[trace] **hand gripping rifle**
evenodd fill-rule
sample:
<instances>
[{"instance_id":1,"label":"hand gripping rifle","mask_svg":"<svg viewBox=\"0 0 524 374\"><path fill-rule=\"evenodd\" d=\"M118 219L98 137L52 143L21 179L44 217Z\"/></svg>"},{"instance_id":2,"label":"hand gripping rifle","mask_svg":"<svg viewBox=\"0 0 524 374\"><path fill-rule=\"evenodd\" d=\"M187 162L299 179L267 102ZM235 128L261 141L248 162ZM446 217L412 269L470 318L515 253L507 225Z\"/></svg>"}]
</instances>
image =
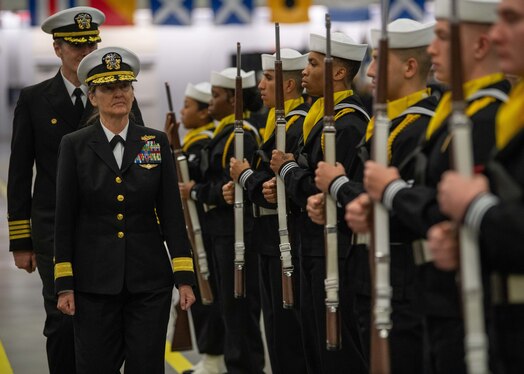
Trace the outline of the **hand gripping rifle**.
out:
<instances>
[{"instance_id":1,"label":"hand gripping rifle","mask_svg":"<svg viewBox=\"0 0 524 374\"><path fill-rule=\"evenodd\" d=\"M213 296L209 279L210 275L201 227L195 202L191 199L181 199L182 201L184 216L186 224L186 229L194 252L196 272L202 304L209 305L213 303ZM175 124L174 129L171 134L171 138L175 161L177 166L177 173L179 180L185 183L190 182L190 177L187 159L182 149L175 116L173 109L169 84L166 82L165 84L168 101L169 111L166 118L166 127L171 126L171 122Z\"/></svg>"},{"instance_id":2,"label":"hand gripping rifle","mask_svg":"<svg viewBox=\"0 0 524 374\"><path fill-rule=\"evenodd\" d=\"M488 344L485 329L482 282L481 277L478 241L472 230L466 226L461 226L459 230L460 256L461 265L460 274L462 292L463 314L465 325L465 345L466 363L469 374L489 374L488 363ZM463 92L463 68L461 54L460 24L456 0L452 0L450 23L451 49L450 53L451 61L451 77L452 111L449 123L449 128L452 135L452 164L457 172L466 177L471 177L473 173L473 160L471 128L472 124L470 119L464 112L466 105Z\"/></svg>"},{"instance_id":3,"label":"hand gripping rifle","mask_svg":"<svg viewBox=\"0 0 524 374\"><path fill-rule=\"evenodd\" d=\"M234 298L243 298L246 296L245 285L245 254L244 231L244 217L243 190L241 185L235 181L234 223L235 227L234 260ZM237 75L235 79L235 121L234 128L235 146L234 150L236 159L240 161L244 160L244 140L243 117L243 96L242 87L240 43L237 43Z\"/></svg>"},{"instance_id":4,"label":"hand gripping rifle","mask_svg":"<svg viewBox=\"0 0 524 374\"><path fill-rule=\"evenodd\" d=\"M279 247L282 266L282 298L284 308L287 309L294 307L293 282L293 268L290 242L287 224L287 215L286 196L284 180L277 174L277 192L278 214L279 231L280 243ZM283 80L283 71L282 62L280 54L280 45L279 24L275 23L276 49L275 72L275 96L276 102L275 106L276 122L275 128L276 134L276 149L285 152L286 144L286 123L284 105Z\"/></svg>"},{"instance_id":5,"label":"hand gripping rifle","mask_svg":"<svg viewBox=\"0 0 524 374\"><path fill-rule=\"evenodd\" d=\"M336 200L328 193L324 193L325 205L325 212L326 220L324 234L325 239L326 261L326 274L325 285L326 297L325 301L326 307L326 346L327 350L338 350L341 346L341 331L339 301L338 244L337 235L337 213ZM324 106L323 133L325 145L324 161L332 165L336 165L336 132L334 120L333 63L331 55L331 23L329 13L325 15L326 36L326 53L324 61Z\"/></svg>"},{"instance_id":6,"label":"hand gripping rifle","mask_svg":"<svg viewBox=\"0 0 524 374\"><path fill-rule=\"evenodd\" d=\"M381 203L375 202L373 206L373 226L369 248L370 270L372 282L371 364L371 374L390 374L390 361L388 335L392 325L390 317L391 309L390 258L389 213ZM388 19L388 0L381 0L382 14L381 34L378 53L378 71L376 93L374 106L375 110L375 123L372 141L372 159L379 164L388 166L387 145L390 124L387 115L387 79L388 45L387 27Z\"/></svg>"}]
</instances>

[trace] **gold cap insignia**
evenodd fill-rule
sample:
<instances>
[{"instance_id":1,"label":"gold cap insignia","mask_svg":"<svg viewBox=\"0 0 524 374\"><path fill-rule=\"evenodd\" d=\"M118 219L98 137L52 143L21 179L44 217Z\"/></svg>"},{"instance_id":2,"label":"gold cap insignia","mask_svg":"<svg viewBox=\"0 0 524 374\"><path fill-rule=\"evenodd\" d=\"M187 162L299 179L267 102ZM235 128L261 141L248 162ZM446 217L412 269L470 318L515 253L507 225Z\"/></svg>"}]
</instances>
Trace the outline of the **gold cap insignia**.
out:
<instances>
[{"instance_id":1,"label":"gold cap insignia","mask_svg":"<svg viewBox=\"0 0 524 374\"><path fill-rule=\"evenodd\" d=\"M120 70L120 66L122 59L122 58L118 53L114 52L110 52L103 56L102 60L105 62L107 70Z\"/></svg>"},{"instance_id":2,"label":"gold cap insignia","mask_svg":"<svg viewBox=\"0 0 524 374\"><path fill-rule=\"evenodd\" d=\"M148 141L156 138L156 136L150 135L145 135L141 137L141 140L146 141Z\"/></svg>"},{"instance_id":3,"label":"gold cap insignia","mask_svg":"<svg viewBox=\"0 0 524 374\"><path fill-rule=\"evenodd\" d=\"M74 18L77 24L79 30L87 30L91 28L91 24L92 18L90 14L86 13L79 13Z\"/></svg>"},{"instance_id":4,"label":"gold cap insignia","mask_svg":"<svg viewBox=\"0 0 524 374\"><path fill-rule=\"evenodd\" d=\"M52 125L56 125L58 121L57 120L56 118L52 118L50 122L51 122Z\"/></svg>"}]
</instances>

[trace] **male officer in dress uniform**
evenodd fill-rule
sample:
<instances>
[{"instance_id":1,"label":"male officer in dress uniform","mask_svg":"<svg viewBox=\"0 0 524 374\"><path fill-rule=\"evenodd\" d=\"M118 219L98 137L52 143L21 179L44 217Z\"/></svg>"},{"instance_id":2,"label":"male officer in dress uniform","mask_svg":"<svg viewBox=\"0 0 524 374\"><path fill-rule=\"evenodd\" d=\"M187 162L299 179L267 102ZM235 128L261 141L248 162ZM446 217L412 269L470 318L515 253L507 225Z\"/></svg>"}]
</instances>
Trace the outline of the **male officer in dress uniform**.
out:
<instances>
[{"instance_id":1,"label":"male officer in dress uniform","mask_svg":"<svg viewBox=\"0 0 524 374\"><path fill-rule=\"evenodd\" d=\"M285 182L286 192L302 210L300 221L300 314L307 368L309 373L340 373L344 372L361 373L367 372L367 365L363 353L354 310L354 305L349 285L354 274L348 271L350 252L349 231L344 221L338 224L338 244L340 284L340 298L342 338L342 349L338 351L326 351L326 314L324 281L326 264L323 227L310 221L305 209L308 197L319 192L314 183L314 171L318 162L324 159L324 142L322 133L324 109L323 91L324 83L324 58L326 51L326 37L311 33L308 64L303 71L302 84L309 95L321 97L311 107L304 121L303 128L303 140L295 155L274 150L270 165L274 173L279 173ZM366 53L367 44L358 44L343 33L335 32L332 36L333 76L327 78L333 80L335 112L336 144L336 159L348 169L356 157L356 146L363 137L369 118L360 99L350 88L354 78Z\"/></svg>"},{"instance_id":2,"label":"male officer in dress uniform","mask_svg":"<svg viewBox=\"0 0 524 374\"><path fill-rule=\"evenodd\" d=\"M364 185L371 198L376 201L381 200L387 208L394 211L400 223L415 234L417 238L425 239L430 226L445 220L436 203L436 186L443 172L450 168L450 144L452 140L448 128L448 121L451 110L451 93L444 94L426 131L425 140L417 156L417 167L415 171L415 181L413 186L402 179L395 167L386 168L371 161L365 164ZM494 46L489 37L489 30L496 17L497 1L459 0L457 4L461 35L461 56L464 69L464 94L467 107L465 112L472 122L473 158L476 172L482 170L494 145L495 114L502 103L507 100L509 84L500 72ZM428 367L434 373L465 373L464 348L464 327L455 272L443 272L438 270L427 256L424 243L416 247L417 269L417 281L420 286L421 304L425 320ZM436 79L445 82L450 82L450 70L457 67L451 65L449 54L450 33L449 29L450 5L449 0L436 0L436 13L435 37L428 48L435 70Z\"/></svg>"},{"instance_id":3,"label":"male officer in dress uniform","mask_svg":"<svg viewBox=\"0 0 524 374\"><path fill-rule=\"evenodd\" d=\"M437 101L426 86L426 80L431 66L430 57L426 50L433 37L433 29L434 23L424 24L408 19L397 19L387 26L389 40L387 83L387 112L391 123L388 141L388 153L389 163L400 168L401 175L407 180L413 179L414 161L409 158L425 131L428 123L434 113ZM393 289L392 302L392 330L389 338L391 354L391 368L393 373L413 374L422 373L422 319L414 304L414 276L415 268L410 240L410 232L405 229L400 230L396 229L393 216L391 222L391 284ZM321 161L316 171L316 185L320 190L330 193L343 207L357 204L351 211L355 209L364 217L357 217L367 222L369 205L369 196L360 193L364 191L360 172L358 178L347 179L341 165L330 165ZM369 255L364 245L354 246L358 272L357 307L366 350L369 348L370 330L370 302L371 288L369 269ZM360 167L369 159L374 123L373 117L368 126L366 137L359 147ZM375 48L372 53L373 60L369 66L367 74L375 82L377 71L378 42L381 30L371 29L371 41ZM323 199L323 195L309 197L307 208L311 218L316 222L323 218L323 204L318 203ZM357 232L362 233L367 230L355 226L349 225Z\"/></svg>"},{"instance_id":4,"label":"male officer in dress uniform","mask_svg":"<svg viewBox=\"0 0 524 374\"><path fill-rule=\"evenodd\" d=\"M282 282L282 264L280 259L278 214L275 203L266 201L263 192L264 183L274 183L274 174L269 165L272 150L276 148L275 117L275 55L262 54L262 66L264 74L258 86L263 101L269 112L264 133L264 142L253 159L254 171L246 160L240 161L232 158L230 162L230 173L234 182L239 180L254 208L255 223L253 233L255 244L254 248L259 254L261 300L267 344L273 373L306 373L304 356L298 316L299 300L298 284L299 280L297 242L297 237L295 229L297 209L293 209L296 213L288 216L288 223L291 234L292 256L294 264L294 291L295 304L293 310L283 309ZM307 56L293 49L283 48L281 52L283 87L284 112L286 120L286 152L295 152L302 133L302 124L309 108L302 97L301 72L307 64ZM234 183L230 182L223 189L226 200L233 205L234 199Z\"/></svg>"},{"instance_id":5,"label":"male officer in dress uniform","mask_svg":"<svg viewBox=\"0 0 524 374\"><path fill-rule=\"evenodd\" d=\"M524 373L524 358L522 354L524 321L523 275L524 271L522 252L524 237L523 215L524 167L524 71L524 2L520 0L502 0L498 9L499 19L489 33L496 47L499 58L499 65L504 72L518 77L521 81L512 89L508 102L500 108L496 120L496 151L486 166L486 177L478 174L471 178L464 178L453 172L446 172L439 184L438 198L442 212L457 222L463 222L478 234L483 275L491 277L492 305L491 313L494 329L494 338L490 340L491 348L496 354L496 361L491 365L496 373ZM450 271L458 268L459 256L455 230L445 230L439 227L433 227L427 236L437 268ZM490 290L484 290L486 296Z\"/></svg>"},{"instance_id":6,"label":"male officer in dress uniform","mask_svg":"<svg viewBox=\"0 0 524 374\"><path fill-rule=\"evenodd\" d=\"M55 53L61 60L60 71L52 78L22 90L15 110L8 181L8 215L10 238L10 247L17 267L32 273L37 266L43 285L44 302L47 316L44 331L47 341L48 362L51 373L75 373L74 348L71 318L60 313L56 308L53 274L53 247L56 169L58 147L62 136L79 128L90 118L93 109L87 98L87 87L77 79L77 68L82 58L97 48L97 44L101 41L98 28L105 20L104 14L96 9L88 7L76 7L59 12L45 20L41 27L43 31L53 35L53 46ZM137 122L142 123L140 112L134 102L134 112ZM36 180L32 191L33 166L36 162Z\"/></svg>"}]
</instances>

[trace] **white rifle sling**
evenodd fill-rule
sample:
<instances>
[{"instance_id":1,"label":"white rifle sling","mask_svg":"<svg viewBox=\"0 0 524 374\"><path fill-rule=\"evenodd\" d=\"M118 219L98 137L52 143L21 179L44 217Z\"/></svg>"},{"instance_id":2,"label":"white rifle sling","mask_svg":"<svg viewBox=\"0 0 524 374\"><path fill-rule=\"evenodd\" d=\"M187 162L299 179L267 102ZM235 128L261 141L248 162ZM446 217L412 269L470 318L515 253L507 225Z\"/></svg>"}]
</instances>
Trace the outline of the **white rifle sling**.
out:
<instances>
[{"instance_id":1,"label":"white rifle sling","mask_svg":"<svg viewBox=\"0 0 524 374\"><path fill-rule=\"evenodd\" d=\"M374 225L375 271L375 285L376 299L374 311L376 328L378 329L382 337L386 337L392 324L390 319L391 307L391 298L392 292L390 282L390 256L389 213L384 205L379 202L373 203ZM375 125L372 143L374 158L375 162L385 166L388 166L387 145L390 123L385 110L376 110Z\"/></svg>"},{"instance_id":2,"label":"white rifle sling","mask_svg":"<svg viewBox=\"0 0 524 374\"><path fill-rule=\"evenodd\" d=\"M462 293L464 319L465 323L465 343L466 361L469 374L488 374L488 345L485 326L482 284L480 270L480 263L477 238L473 231L468 226L461 226L459 231ZM453 139L453 163L456 171L463 176L471 177L473 173L473 158L471 131L471 121L463 112L453 111L450 122Z\"/></svg>"},{"instance_id":3,"label":"white rifle sling","mask_svg":"<svg viewBox=\"0 0 524 374\"><path fill-rule=\"evenodd\" d=\"M234 261L236 269L243 269L245 261L244 254L245 254L244 231L244 216L243 193L243 187L237 182L235 182L235 196L234 211L235 233L235 239L234 250L235 254ZM235 158L240 161L243 161L244 157L244 136L243 121L236 121L235 124L234 134L235 138Z\"/></svg>"},{"instance_id":4,"label":"white rifle sling","mask_svg":"<svg viewBox=\"0 0 524 374\"><path fill-rule=\"evenodd\" d=\"M291 276L293 269L291 249L287 224L287 207L284 181L278 173L277 175L277 193L278 215L280 245L279 245L283 271L285 276ZM280 115L276 115L276 149L285 153L286 133L286 122L284 117Z\"/></svg>"},{"instance_id":5,"label":"white rifle sling","mask_svg":"<svg viewBox=\"0 0 524 374\"><path fill-rule=\"evenodd\" d=\"M325 281L326 299L326 305L329 309L331 307L338 308L339 302L339 297L338 293L339 289L338 254L337 223L337 209L335 199L328 193L324 194L326 220L325 227L326 249L326 277ZM335 140L336 130L332 123L325 124L324 130L325 150L324 156L325 162L332 165L336 165L336 138Z\"/></svg>"}]
</instances>

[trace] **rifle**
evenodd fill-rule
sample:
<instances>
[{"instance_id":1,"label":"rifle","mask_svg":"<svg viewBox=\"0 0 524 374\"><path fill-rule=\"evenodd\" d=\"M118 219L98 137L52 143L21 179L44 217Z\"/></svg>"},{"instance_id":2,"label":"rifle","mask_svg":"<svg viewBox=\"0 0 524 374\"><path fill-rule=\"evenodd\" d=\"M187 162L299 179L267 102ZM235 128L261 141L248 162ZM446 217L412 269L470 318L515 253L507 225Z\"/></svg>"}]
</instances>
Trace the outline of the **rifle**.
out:
<instances>
[{"instance_id":1,"label":"rifle","mask_svg":"<svg viewBox=\"0 0 524 374\"><path fill-rule=\"evenodd\" d=\"M372 304L370 362L371 362L370 372L374 374L390 374L390 357L388 337L392 325L390 317L391 309L390 258L389 213L381 203L375 202L373 206L373 226L370 239L369 252L370 271L372 283ZM372 144L372 159L378 163L388 166L387 145L390 124L387 115L387 78L388 44L387 28L388 18L388 0L381 0L382 14L381 36L379 40L377 86L375 92L374 114L375 122Z\"/></svg>"},{"instance_id":2,"label":"rifle","mask_svg":"<svg viewBox=\"0 0 524 374\"><path fill-rule=\"evenodd\" d=\"M244 223L243 189L239 183L235 181L235 197L234 210L235 228L234 259L234 298L243 298L246 296L245 285L245 262ZM237 41L237 75L235 79L235 122L234 126L235 148L234 150L236 159L242 161L244 158L244 146L243 111L243 98L242 85L241 66L240 43Z\"/></svg>"},{"instance_id":3,"label":"rifle","mask_svg":"<svg viewBox=\"0 0 524 374\"><path fill-rule=\"evenodd\" d=\"M326 256L326 274L325 285L326 297L325 301L326 307L326 346L327 350L338 350L341 346L341 329L338 291L339 287L338 256L337 223L337 213L336 200L328 193L324 193L325 205L325 228L324 232ZM333 60L331 56L331 34L330 36L331 23L329 14L325 14L326 38L326 53L324 61L324 106L323 133L325 145L324 162L334 165L336 164L336 132L334 120L334 100L333 77Z\"/></svg>"},{"instance_id":4,"label":"rifle","mask_svg":"<svg viewBox=\"0 0 524 374\"><path fill-rule=\"evenodd\" d=\"M195 264L196 272L202 304L209 305L213 303L213 296L209 281L210 273L207 260L202 232L200 224L196 205L194 201L190 199L181 199L182 201L184 216L186 224L186 228L191 245L194 250ZM166 124L170 122L175 124L174 129L171 135L174 156L177 167L177 172L179 180L185 183L190 181L189 169L186 156L183 152L177 127L175 115L173 109L169 84L165 83L169 109L166 119Z\"/></svg>"},{"instance_id":5,"label":"rifle","mask_svg":"<svg viewBox=\"0 0 524 374\"><path fill-rule=\"evenodd\" d=\"M280 244L279 246L282 266L282 298L284 308L289 309L294 306L293 283L293 268L290 242L287 224L287 215L286 196L284 180L277 174L277 194L278 216ZM276 137L276 149L285 152L286 142L286 123L284 105L283 80L283 71L282 62L280 54L280 46L279 23L275 23L276 50L275 71L275 97L276 101L275 108L276 123L275 127Z\"/></svg>"},{"instance_id":6,"label":"rifle","mask_svg":"<svg viewBox=\"0 0 524 374\"><path fill-rule=\"evenodd\" d=\"M480 271L479 249L477 238L471 229L466 226L460 226L459 232L460 254L460 273L463 308L463 316L465 323L465 358L469 374L489 374L488 361L488 343L485 330L482 281ZM452 163L456 171L464 176L469 177L473 176L473 158L471 128L472 124L470 118L464 113L466 106L463 90L463 70L460 48L460 24L456 0L451 0L450 30L451 44L450 49L451 65L451 77L452 111L449 123L449 129L452 136Z\"/></svg>"},{"instance_id":7,"label":"rifle","mask_svg":"<svg viewBox=\"0 0 524 374\"><path fill-rule=\"evenodd\" d=\"M209 273L205 251L203 244L202 234L194 201L189 201L181 198L186 228L191 245L194 250L193 255L195 263L196 274L203 305L207 305L213 303L213 297L209 282ZM178 179L184 182L190 182L187 160L182 150L178 133L178 126L176 122L176 117L173 108L169 85L166 81L165 85L169 110L166 116L165 129L169 134L170 145L173 149L175 162L176 162ZM177 318L176 318L172 344L171 346L173 351L179 351L192 350L192 342L187 311L182 310L179 305L176 305Z\"/></svg>"}]
</instances>

